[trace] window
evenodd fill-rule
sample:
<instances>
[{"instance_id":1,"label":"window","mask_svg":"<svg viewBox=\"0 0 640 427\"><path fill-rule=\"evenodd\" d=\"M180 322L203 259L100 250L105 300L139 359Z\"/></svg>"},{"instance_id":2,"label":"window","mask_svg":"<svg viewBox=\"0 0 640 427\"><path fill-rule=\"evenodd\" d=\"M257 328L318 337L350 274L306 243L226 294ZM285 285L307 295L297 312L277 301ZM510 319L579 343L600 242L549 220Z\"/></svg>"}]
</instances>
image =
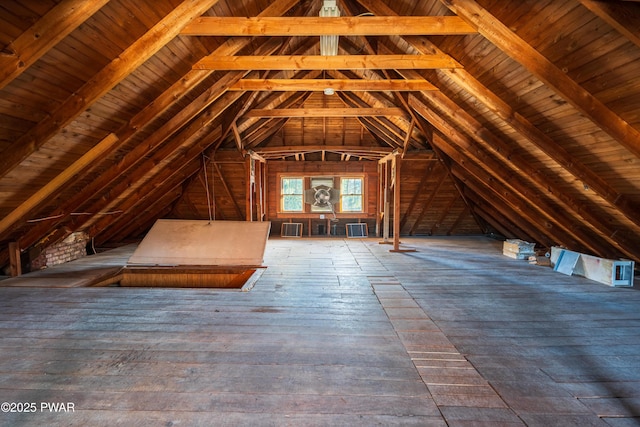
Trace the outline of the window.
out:
<instances>
[{"instance_id":1,"label":"window","mask_svg":"<svg viewBox=\"0 0 640 427\"><path fill-rule=\"evenodd\" d=\"M341 212L363 212L363 178L341 178L340 196L341 200Z\"/></svg>"},{"instance_id":2,"label":"window","mask_svg":"<svg viewBox=\"0 0 640 427\"><path fill-rule=\"evenodd\" d=\"M303 178L282 178L281 197L281 203L282 211L287 212L303 212Z\"/></svg>"}]
</instances>

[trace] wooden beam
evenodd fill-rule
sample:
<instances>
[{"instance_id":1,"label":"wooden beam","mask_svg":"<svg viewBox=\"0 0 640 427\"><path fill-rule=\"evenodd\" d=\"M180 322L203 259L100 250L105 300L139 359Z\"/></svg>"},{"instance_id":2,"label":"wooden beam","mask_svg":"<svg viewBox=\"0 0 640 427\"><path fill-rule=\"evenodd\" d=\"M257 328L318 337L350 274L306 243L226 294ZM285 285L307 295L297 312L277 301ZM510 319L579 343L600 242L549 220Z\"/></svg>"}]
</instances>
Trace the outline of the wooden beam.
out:
<instances>
[{"instance_id":1,"label":"wooden beam","mask_svg":"<svg viewBox=\"0 0 640 427\"><path fill-rule=\"evenodd\" d=\"M261 163L266 163L266 159L254 151L252 150L246 150L246 154L248 155L255 160L257 160Z\"/></svg>"},{"instance_id":2,"label":"wooden beam","mask_svg":"<svg viewBox=\"0 0 640 427\"><path fill-rule=\"evenodd\" d=\"M296 109L292 108L290 109L257 109L251 110L246 113L245 117L256 118L281 117L353 117L376 116L409 116L402 108L302 108Z\"/></svg>"},{"instance_id":3,"label":"wooden beam","mask_svg":"<svg viewBox=\"0 0 640 427\"><path fill-rule=\"evenodd\" d=\"M559 94L583 114L626 148L637 157L640 157L640 132L625 121L551 62L485 9L472 0L439 0L444 4L454 13L477 26L481 34L499 48L507 55L525 67L534 75Z\"/></svg>"},{"instance_id":4,"label":"wooden beam","mask_svg":"<svg viewBox=\"0 0 640 427\"><path fill-rule=\"evenodd\" d=\"M185 0L90 79L50 114L28 132L13 143L0 154L0 179L39 148L53 136L72 121L98 99L104 95L155 54L169 42L176 37L182 28L192 19L201 15L220 0L205 0L198 2L190 0Z\"/></svg>"},{"instance_id":5,"label":"wooden beam","mask_svg":"<svg viewBox=\"0 0 640 427\"><path fill-rule=\"evenodd\" d=\"M255 148L255 152L264 156L271 154L277 154L301 152L306 152L306 153L323 151L341 153L350 153L356 155L359 153L385 155L391 152L391 147L373 146L354 146L332 145L306 145L288 146L268 146Z\"/></svg>"},{"instance_id":6,"label":"wooden beam","mask_svg":"<svg viewBox=\"0 0 640 427\"><path fill-rule=\"evenodd\" d=\"M476 29L466 21L456 16L404 16L400 17L380 16L352 17L348 16L338 17L217 17L207 16L196 19L182 30L179 34L190 36L214 36L227 37L264 36L268 37L287 36L313 37L331 35L368 36L415 35L461 35L477 33Z\"/></svg>"},{"instance_id":7,"label":"wooden beam","mask_svg":"<svg viewBox=\"0 0 640 427\"><path fill-rule=\"evenodd\" d=\"M584 6L614 28L614 29L627 38L637 46L640 47L640 31L638 31L638 21L640 13L636 7L619 2L615 2L596 0L579 0Z\"/></svg>"},{"instance_id":8,"label":"wooden beam","mask_svg":"<svg viewBox=\"0 0 640 427\"><path fill-rule=\"evenodd\" d=\"M437 55L348 55L326 56L293 56L271 55L237 56L217 56L211 55L194 64L193 69L228 70L338 70L361 69L434 69L445 68L450 69L461 68L461 65L448 55L441 54Z\"/></svg>"},{"instance_id":9,"label":"wooden beam","mask_svg":"<svg viewBox=\"0 0 640 427\"><path fill-rule=\"evenodd\" d=\"M435 86L426 80L422 79L403 80L403 79L376 80L338 79L244 79L231 86L228 90L252 91L323 91L326 89L332 89L335 91L421 91L438 90Z\"/></svg>"},{"instance_id":10,"label":"wooden beam","mask_svg":"<svg viewBox=\"0 0 640 427\"><path fill-rule=\"evenodd\" d=\"M21 260L21 253L20 248L17 242L10 242L8 246L10 263L9 262L10 277L16 277L22 275Z\"/></svg>"},{"instance_id":11,"label":"wooden beam","mask_svg":"<svg viewBox=\"0 0 640 427\"><path fill-rule=\"evenodd\" d=\"M218 163L214 162L213 165L227 195L231 200L240 219L247 219L243 218L243 214L241 209L233 195L233 193L230 189L229 186L222 173L222 171Z\"/></svg>"},{"instance_id":12,"label":"wooden beam","mask_svg":"<svg viewBox=\"0 0 640 427\"><path fill-rule=\"evenodd\" d=\"M26 70L58 43L73 31L109 1L105 0L88 1L84 0L68 0L61 2L49 11L33 25L10 43L4 50L12 53L7 55L0 55L0 90Z\"/></svg>"},{"instance_id":13,"label":"wooden beam","mask_svg":"<svg viewBox=\"0 0 640 427\"><path fill-rule=\"evenodd\" d=\"M24 248L31 246L50 231L63 222L68 220L68 213L80 209L87 199L100 192L120 177L129 168L146 155L139 151L126 156L127 161L122 161L113 167L108 168L102 175L69 200L65 200L54 212L51 216L62 216L58 220L47 222L31 228L28 232L19 239L20 246ZM177 79L172 86L155 99L121 128L116 133L123 144L137 132L142 129L158 116L183 98L183 96L200 83L211 74L208 70L193 70ZM227 41L215 50L214 55L234 55L253 41L248 38L235 38ZM282 15L297 4L299 0L279 0L274 2L260 13L260 16L271 16ZM228 80L222 86L226 88L239 78L243 77L241 73L230 73L221 80ZM268 42L265 46L265 53L270 53L273 43ZM3 250L0 254L0 260L8 260L8 254ZM140 148L144 150L143 144L138 144L135 151ZM223 82L219 80L216 84Z\"/></svg>"},{"instance_id":14,"label":"wooden beam","mask_svg":"<svg viewBox=\"0 0 640 427\"><path fill-rule=\"evenodd\" d=\"M251 157L247 157L244 163L245 169L245 220L249 222L253 221L254 196L255 182L255 160Z\"/></svg>"},{"instance_id":15,"label":"wooden beam","mask_svg":"<svg viewBox=\"0 0 640 427\"><path fill-rule=\"evenodd\" d=\"M574 218L569 223L578 223L586 221L590 226L589 233L596 233L627 256L640 252L640 246L624 235L614 225L603 221L593 210L588 203L576 200L556 183L549 179L543 170L532 167L528 161L515 152L514 148L486 129L475 119L443 94L439 91L437 96L431 101L438 106L438 111L432 112L421 100L414 96L410 96L410 104L421 115L426 118L443 133L450 135L455 131L454 126L463 130L474 139L456 138L455 142L461 149L474 153L473 161L483 164L486 169L494 169L508 171L510 181L526 183L530 182L534 188L541 189L540 193L527 192L523 195L537 205L543 205L547 197ZM423 95L431 99L430 93ZM449 127L445 124L448 119Z\"/></svg>"},{"instance_id":16,"label":"wooden beam","mask_svg":"<svg viewBox=\"0 0 640 427\"><path fill-rule=\"evenodd\" d=\"M464 69L448 70L444 68L441 72L472 95L513 129L534 144L566 170L584 183L612 206L637 225L640 225L640 218L637 214L638 206L626 196L618 192L609 184L585 165L578 161L552 139L515 110L507 103L487 88L472 75ZM435 53L441 53L440 49L425 37L407 37L406 41L419 52L426 54ZM356 0L371 12L380 15L393 15L394 11L380 0ZM422 77L414 71L407 70L399 72L407 79Z\"/></svg>"},{"instance_id":17,"label":"wooden beam","mask_svg":"<svg viewBox=\"0 0 640 427\"><path fill-rule=\"evenodd\" d=\"M405 153L407 152L412 133L415 126L416 122L415 118L412 118L410 124L408 131L406 132L406 136L403 145L403 158Z\"/></svg>"},{"instance_id":18,"label":"wooden beam","mask_svg":"<svg viewBox=\"0 0 640 427\"><path fill-rule=\"evenodd\" d=\"M382 244L386 244L389 243L391 210L391 187L392 183L391 158L383 162L378 164L383 166L384 181L383 194L383 239Z\"/></svg>"},{"instance_id":19,"label":"wooden beam","mask_svg":"<svg viewBox=\"0 0 640 427\"><path fill-rule=\"evenodd\" d=\"M236 144L236 149L237 147L238 151L242 153L244 149L242 139L238 130L235 122L233 122L231 126Z\"/></svg>"},{"instance_id":20,"label":"wooden beam","mask_svg":"<svg viewBox=\"0 0 640 427\"><path fill-rule=\"evenodd\" d=\"M141 198L136 192L149 181L158 184L158 177L162 177L176 170L176 164L181 164L201 155L202 151L219 139L220 135L218 131L219 127L213 127L212 123L241 95L237 92L224 94L212 105L186 126L161 147L157 149L134 170L127 174L125 179L121 180L109 190L110 200L98 200L87 211L92 212L98 212L102 210L115 210L120 204L125 203L128 198ZM99 226L94 225L99 218L94 217L86 221L85 227L90 224L94 230L100 230Z\"/></svg>"},{"instance_id":21,"label":"wooden beam","mask_svg":"<svg viewBox=\"0 0 640 427\"><path fill-rule=\"evenodd\" d=\"M95 162L101 158L110 151L111 147L119 141L115 134L110 134L86 153L79 159L50 181L15 209L0 220L0 236L4 235L7 231L20 222L24 222L26 217L39 206L46 202L50 202L50 196L83 171L95 165Z\"/></svg>"},{"instance_id":22,"label":"wooden beam","mask_svg":"<svg viewBox=\"0 0 640 427\"><path fill-rule=\"evenodd\" d=\"M396 252L400 252L400 235L401 229L400 225L401 219L401 168L402 160L401 156L394 156L392 160L394 173L393 188L394 193L393 204L393 247L392 251Z\"/></svg>"}]
</instances>

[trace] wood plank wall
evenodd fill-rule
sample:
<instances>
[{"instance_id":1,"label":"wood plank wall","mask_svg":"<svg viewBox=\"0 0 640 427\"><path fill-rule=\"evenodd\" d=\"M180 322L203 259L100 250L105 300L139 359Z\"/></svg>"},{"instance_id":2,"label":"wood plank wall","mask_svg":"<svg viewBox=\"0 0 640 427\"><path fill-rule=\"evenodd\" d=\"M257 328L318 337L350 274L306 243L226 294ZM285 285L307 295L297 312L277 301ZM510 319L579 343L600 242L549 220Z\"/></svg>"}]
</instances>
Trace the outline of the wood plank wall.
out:
<instances>
[{"instance_id":1,"label":"wood plank wall","mask_svg":"<svg viewBox=\"0 0 640 427\"><path fill-rule=\"evenodd\" d=\"M401 234L406 235L458 235L479 234L483 232L462 198L443 164L431 155L409 155L403 161L401 209ZM279 176L284 173L305 176L340 176L344 174L360 174L365 176L368 191L367 210L364 214L338 214L339 234L344 234L344 223L349 222L367 222L370 235L375 235L378 210L378 162L366 161L324 162L302 161L268 161L267 168L266 220L272 221L272 234L279 235L282 222L303 222L305 235L309 235L309 227L313 235L318 235L320 224L326 224L317 213L295 214L278 214L278 201ZM216 200L213 208L216 220L245 220L246 164L239 154L232 152L220 152L207 168L207 177L209 184L209 200ZM204 171L200 171L191 181L171 213L171 217L190 219L209 219L209 211Z\"/></svg>"}]
</instances>

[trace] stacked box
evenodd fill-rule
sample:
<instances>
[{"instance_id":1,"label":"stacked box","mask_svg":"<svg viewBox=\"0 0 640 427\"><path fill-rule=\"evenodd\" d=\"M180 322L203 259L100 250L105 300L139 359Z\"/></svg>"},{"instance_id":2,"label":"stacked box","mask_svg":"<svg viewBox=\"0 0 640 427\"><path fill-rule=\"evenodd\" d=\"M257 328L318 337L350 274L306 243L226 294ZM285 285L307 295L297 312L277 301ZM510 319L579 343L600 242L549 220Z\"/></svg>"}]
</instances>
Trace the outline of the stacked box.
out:
<instances>
[{"instance_id":1,"label":"stacked box","mask_svg":"<svg viewBox=\"0 0 640 427\"><path fill-rule=\"evenodd\" d=\"M507 256L511 258L523 260L528 260L532 256L536 256L534 249L536 244L527 242L517 239L507 239L503 244L503 255Z\"/></svg>"}]
</instances>

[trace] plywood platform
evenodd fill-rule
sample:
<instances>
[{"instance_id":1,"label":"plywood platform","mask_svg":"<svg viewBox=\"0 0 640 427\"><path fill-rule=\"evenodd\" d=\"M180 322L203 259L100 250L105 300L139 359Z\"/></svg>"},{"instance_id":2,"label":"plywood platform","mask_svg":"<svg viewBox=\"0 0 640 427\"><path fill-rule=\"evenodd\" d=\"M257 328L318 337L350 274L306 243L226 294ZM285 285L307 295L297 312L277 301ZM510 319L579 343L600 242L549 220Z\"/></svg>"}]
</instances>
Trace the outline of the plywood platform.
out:
<instances>
[{"instance_id":1,"label":"plywood platform","mask_svg":"<svg viewBox=\"0 0 640 427\"><path fill-rule=\"evenodd\" d=\"M265 256L267 269L249 293L233 293L207 289L0 287L0 402L73 402L74 413L0 413L0 425L58 426L77 425L231 425L470 426L638 426L640 410L640 295L637 289L613 288L577 277L569 277L501 255L501 243L482 238L404 238L402 243L418 251L404 254L391 253L375 239L270 239Z\"/></svg>"}]
</instances>

